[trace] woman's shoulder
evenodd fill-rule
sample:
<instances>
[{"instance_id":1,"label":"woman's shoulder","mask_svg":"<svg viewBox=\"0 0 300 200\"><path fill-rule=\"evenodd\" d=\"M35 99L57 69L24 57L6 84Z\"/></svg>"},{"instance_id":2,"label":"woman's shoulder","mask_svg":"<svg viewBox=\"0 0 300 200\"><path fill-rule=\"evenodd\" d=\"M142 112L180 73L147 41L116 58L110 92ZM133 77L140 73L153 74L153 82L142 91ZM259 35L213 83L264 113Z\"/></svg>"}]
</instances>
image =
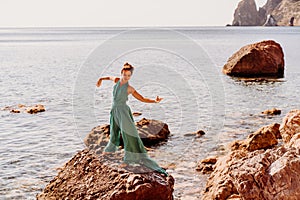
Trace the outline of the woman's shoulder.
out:
<instances>
[{"instance_id":1,"label":"woman's shoulder","mask_svg":"<svg viewBox=\"0 0 300 200\"><path fill-rule=\"evenodd\" d=\"M132 88L132 86L128 84L128 92L129 94L133 94L135 90L133 86Z\"/></svg>"},{"instance_id":2,"label":"woman's shoulder","mask_svg":"<svg viewBox=\"0 0 300 200\"><path fill-rule=\"evenodd\" d=\"M115 83L116 83L121 79L118 77L112 77L112 79L114 82Z\"/></svg>"}]
</instances>

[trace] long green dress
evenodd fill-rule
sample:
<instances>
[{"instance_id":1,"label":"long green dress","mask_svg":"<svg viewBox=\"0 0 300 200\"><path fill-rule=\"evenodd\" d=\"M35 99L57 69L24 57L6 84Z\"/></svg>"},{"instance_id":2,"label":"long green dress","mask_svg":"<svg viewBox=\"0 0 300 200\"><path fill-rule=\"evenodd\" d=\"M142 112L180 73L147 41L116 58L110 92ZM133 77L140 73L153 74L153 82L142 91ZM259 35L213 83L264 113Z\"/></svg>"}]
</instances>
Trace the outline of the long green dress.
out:
<instances>
[{"instance_id":1,"label":"long green dress","mask_svg":"<svg viewBox=\"0 0 300 200\"><path fill-rule=\"evenodd\" d=\"M124 162L128 164L141 164L152 170L157 171L164 174L168 176L167 172L163 168L159 167L157 163L149 157L145 148L142 141L139 136L134 121L130 107L125 103L128 99L128 95L127 90L128 86L128 82L120 87L120 80L114 85L113 92L113 103L112 108L110 112L110 140L103 151L108 152L115 152L119 146L120 142L120 132L124 143L125 156L124 154Z\"/></svg>"}]
</instances>

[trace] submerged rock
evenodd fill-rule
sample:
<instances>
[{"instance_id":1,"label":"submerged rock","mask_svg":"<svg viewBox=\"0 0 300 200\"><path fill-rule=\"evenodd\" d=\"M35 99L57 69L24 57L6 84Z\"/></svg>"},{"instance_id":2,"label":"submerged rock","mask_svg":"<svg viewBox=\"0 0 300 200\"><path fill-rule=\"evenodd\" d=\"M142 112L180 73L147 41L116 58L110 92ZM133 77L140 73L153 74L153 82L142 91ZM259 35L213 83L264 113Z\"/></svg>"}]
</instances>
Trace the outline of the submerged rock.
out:
<instances>
[{"instance_id":1,"label":"submerged rock","mask_svg":"<svg viewBox=\"0 0 300 200\"><path fill-rule=\"evenodd\" d=\"M141 138L145 146L149 146L154 145L166 140L170 134L170 132L168 128L168 125L158 120L155 120L143 118L138 122L136 123L136 127ZM86 137L84 141L86 145L87 146L91 149L98 150L103 148L108 142L109 141L110 125L102 125L100 126L94 127L91 131ZM120 145L122 146L123 145L122 138L121 136L121 141Z\"/></svg>"},{"instance_id":2,"label":"submerged rock","mask_svg":"<svg viewBox=\"0 0 300 200\"><path fill-rule=\"evenodd\" d=\"M44 105L38 104L37 105L31 106L26 108L26 112L32 114L40 112L44 112L45 110L45 109Z\"/></svg>"},{"instance_id":3,"label":"submerged rock","mask_svg":"<svg viewBox=\"0 0 300 200\"><path fill-rule=\"evenodd\" d=\"M288 200L299 199L300 193L300 143L300 110L293 110L285 117L280 127L280 131L285 143L280 146L274 146L276 142L266 142L273 145L268 145L270 149L261 148L248 148L251 142L244 142L244 148L238 148L234 149L226 155L218 158L213 171L208 180L204 194L202 199L217 199L221 200L232 199L243 199L247 200L254 199L279 200L283 199ZM270 126L273 126L273 129L278 129L278 125L271 125L268 127L264 127L258 132L263 132L265 136L274 134ZM271 140L276 141L272 135ZM248 139L253 138L253 136L249 136ZM264 140L269 140L266 136ZM260 136L262 140L265 137ZM270 131L263 131L265 129ZM252 146L256 147L257 145Z\"/></svg>"},{"instance_id":4,"label":"submerged rock","mask_svg":"<svg viewBox=\"0 0 300 200\"><path fill-rule=\"evenodd\" d=\"M77 153L73 158L64 165L57 175L44 189L41 193L37 195L37 199L83 199L136 200L169 200L173 199L174 178L170 175L167 177L161 174L152 171L142 166L120 168L114 159L121 160L117 157L108 159L103 156L98 156L92 152L86 149Z\"/></svg>"},{"instance_id":5,"label":"submerged rock","mask_svg":"<svg viewBox=\"0 0 300 200\"><path fill-rule=\"evenodd\" d=\"M273 77L282 78L284 75L284 56L282 48L279 44L272 40L263 41L245 46L231 56L226 63L223 68L223 73L231 76L242 77Z\"/></svg>"},{"instance_id":6,"label":"submerged rock","mask_svg":"<svg viewBox=\"0 0 300 200\"><path fill-rule=\"evenodd\" d=\"M190 136L199 137L200 137L206 134L205 133L203 130L198 130L198 131L190 133L187 133L183 135L188 137Z\"/></svg>"},{"instance_id":7,"label":"submerged rock","mask_svg":"<svg viewBox=\"0 0 300 200\"><path fill-rule=\"evenodd\" d=\"M16 109L15 106L7 106L1 109L2 110L8 110L12 113L18 113L25 112L31 114L35 114L39 112L44 112L46 110L44 105L40 104L37 104L33 106L27 106L23 104L18 104Z\"/></svg>"}]
</instances>

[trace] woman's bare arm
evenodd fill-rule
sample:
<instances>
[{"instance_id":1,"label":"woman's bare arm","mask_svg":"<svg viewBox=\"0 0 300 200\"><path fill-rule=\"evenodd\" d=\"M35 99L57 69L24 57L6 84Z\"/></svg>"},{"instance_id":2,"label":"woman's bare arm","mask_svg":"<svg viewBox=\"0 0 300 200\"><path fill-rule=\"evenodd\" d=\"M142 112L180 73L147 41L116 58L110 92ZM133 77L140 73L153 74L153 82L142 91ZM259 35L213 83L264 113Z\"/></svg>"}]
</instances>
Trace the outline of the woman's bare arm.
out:
<instances>
[{"instance_id":1,"label":"woman's bare arm","mask_svg":"<svg viewBox=\"0 0 300 200\"><path fill-rule=\"evenodd\" d=\"M108 77L103 77L99 78L96 84L97 87L100 87L102 82L102 80L110 80L115 82L115 83L121 78L112 76L106 76Z\"/></svg>"},{"instance_id":2,"label":"woman's bare arm","mask_svg":"<svg viewBox=\"0 0 300 200\"><path fill-rule=\"evenodd\" d=\"M147 98L144 97L140 94L132 87L130 85L129 92L130 93L137 99L142 102L149 103L158 103L164 98L159 98L159 96L157 96L155 100L154 100Z\"/></svg>"}]
</instances>

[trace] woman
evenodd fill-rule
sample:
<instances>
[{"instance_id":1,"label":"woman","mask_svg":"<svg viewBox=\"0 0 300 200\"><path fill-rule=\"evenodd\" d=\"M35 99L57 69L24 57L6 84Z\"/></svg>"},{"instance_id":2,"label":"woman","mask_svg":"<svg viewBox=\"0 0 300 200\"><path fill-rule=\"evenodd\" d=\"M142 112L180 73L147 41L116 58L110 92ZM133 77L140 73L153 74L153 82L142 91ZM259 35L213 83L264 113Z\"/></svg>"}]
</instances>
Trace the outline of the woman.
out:
<instances>
[{"instance_id":1,"label":"woman","mask_svg":"<svg viewBox=\"0 0 300 200\"><path fill-rule=\"evenodd\" d=\"M96 86L100 87L102 80L110 80L117 84L115 84L113 90L113 103L112 108L110 112L110 141L106 146L104 150L103 154L108 154L116 151L119 146L120 142L120 134L121 132L124 145L125 152L124 159L124 165L132 163L142 164L149 168L169 176L165 170L158 166L158 164L148 156L144 146L138 134L134 121L130 107L125 103L128 99L128 95L132 94L134 97L142 102L149 103L158 103L164 98L160 98L157 96L155 100L149 99L144 97L135 90L128 82L132 75L134 69L135 68L128 63L125 63L121 71L121 78L115 77L101 77L97 82Z\"/></svg>"}]
</instances>

